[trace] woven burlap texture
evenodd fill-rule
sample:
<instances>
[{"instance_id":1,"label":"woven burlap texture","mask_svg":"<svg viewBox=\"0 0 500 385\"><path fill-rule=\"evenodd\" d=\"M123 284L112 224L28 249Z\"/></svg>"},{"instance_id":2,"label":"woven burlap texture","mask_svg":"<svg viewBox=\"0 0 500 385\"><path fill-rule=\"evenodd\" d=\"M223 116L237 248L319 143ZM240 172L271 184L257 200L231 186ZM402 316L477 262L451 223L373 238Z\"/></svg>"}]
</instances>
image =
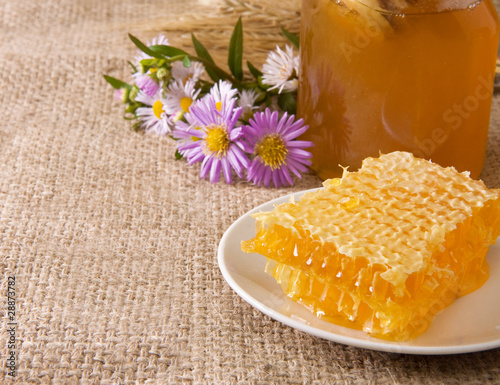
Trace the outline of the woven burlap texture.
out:
<instances>
[{"instance_id":1,"label":"woven burlap texture","mask_svg":"<svg viewBox=\"0 0 500 385\"><path fill-rule=\"evenodd\" d=\"M0 384L326 384L339 383L500 384L500 350L453 356L410 356L359 349L316 338L276 322L241 300L225 282L217 266L217 246L225 230L239 217L257 205L284 194L320 186L318 178L308 174L292 188L262 189L240 180L232 185L212 184L198 178L199 168L174 159L175 145L171 139L135 133L122 117L123 107L113 100L113 92L103 79L103 73L124 79L129 75L126 62L137 53L127 36L128 31L146 41L163 31L174 45L189 48L191 30L211 49L216 60L223 59L234 22L243 14L246 57L261 66L267 50L284 41L278 26L298 32L300 2L247 1L101 0L9 0L0 2L0 105L4 116L0 124L0 252L2 315L0 338ZM482 178L489 187L500 187L500 97L495 97L486 165ZM16 278L16 298L17 378L7 377L7 284L9 275Z\"/></svg>"}]
</instances>

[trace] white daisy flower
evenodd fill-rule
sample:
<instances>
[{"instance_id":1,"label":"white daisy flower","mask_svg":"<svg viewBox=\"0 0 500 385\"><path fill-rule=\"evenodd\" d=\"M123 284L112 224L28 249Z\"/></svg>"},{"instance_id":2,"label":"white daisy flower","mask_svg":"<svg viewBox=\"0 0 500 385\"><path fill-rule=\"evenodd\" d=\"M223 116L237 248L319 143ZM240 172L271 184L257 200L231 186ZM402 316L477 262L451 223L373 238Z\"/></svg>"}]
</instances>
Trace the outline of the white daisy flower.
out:
<instances>
[{"instance_id":1,"label":"white daisy flower","mask_svg":"<svg viewBox=\"0 0 500 385\"><path fill-rule=\"evenodd\" d=\"M205 70L205 68L202 63L194 61L192 62L190 67L185 67L181 61L175 61L172 65L172 69L171 71L174 81L181 81L184 85L187 81L191 80L196 83Z\"/></svg>"},{"instance_id":2,"label":"white daisy flower","mask_svg":"<svg viewBox=\"0 0 500 385\"><path fill-rule=\"evenodd\" d=\"M165 107L165 100L162 95L162 88L160 84L159 90L154 95L150 96L142 91L139 92L135 99L137 101L147 105L147 107L140 107L136 110L136 114L142 123L141 125L145 130L147 132L153 132L159 135L165 135L171 132L167 113Z\"/></svg>"},{"instance_id":3,"label":"white daisy flower","mask_svg":"<svg viewBox=\"0 0 500 385\"><path fill-rule=\"evenodd\" d=\"M238 94L238 90L232 87L232 83L224 80L220 80L219 82L214 84L210 90L209 94L205 95L203 98L205 99L212 98L215 100L217 109L220 111L226 108L227 105L232 102L236 102L236 95Z\"/></svg>"},{"instance_id":4,"label":"white daisy flower","mask_svg":"<svg viewBox=\"0 0 500 385\"><path fill-rule=\"evenodd\" d=\"M245 89L240 92L239 93L238 106L242 108L241 119L245 121L249 121L249 120L253 115L253 111L258 107L254 105L258 95L254 89Z\"/></svg>"},{"instance_id":5,"label":"white daisy flower","mask_svg":"<svg viewBox=\"0 0 500 385\"><path fill-rule=\"evenodd\" d=\"M210 95L212 95L216 102L222 102L226 103L237 96L238 90L233 88L231 83L227 81L220 80L219 83L215 83L210 90Z\"/></svg>"},{"instance_id":6,"label":"white daisy flower","mask_svg":"<svg viewBox=\"0 0 500 385\"><path fill-rule=\"evenodd\" d=\"M270 90L279 88L279 93L286 92L290 92L296 90L298 86L299 60L299 56L294 56L292 47L287 45L286 46L286 52L277 47L275 51L271 51L268 55L266 62L263 66L263 72L262 83L272 86Z\"/></svg>"},{"instance_id":7,"label":"white daisy flower","mask_svg":"<svg viewBox=\"0 0 500 385\"><path fill-rule=\"evenodd\" d=\"M165 104L165 110L169 116L169 123L173 126L176 122L180 120L185 113L189 112L189 108L193 102L198 96L201 90L195 88L195 81L189 80L184 83L178 79L170 85L166 91Z\"/></svg>"}]
</instances>

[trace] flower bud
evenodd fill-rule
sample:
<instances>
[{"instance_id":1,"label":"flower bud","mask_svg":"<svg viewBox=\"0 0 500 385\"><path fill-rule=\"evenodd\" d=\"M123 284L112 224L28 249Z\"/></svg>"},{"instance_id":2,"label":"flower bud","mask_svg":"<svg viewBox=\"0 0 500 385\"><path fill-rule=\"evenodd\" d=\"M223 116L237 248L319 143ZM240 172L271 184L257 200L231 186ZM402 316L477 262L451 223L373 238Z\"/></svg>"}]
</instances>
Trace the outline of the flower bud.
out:
<instances>
[{"instance_id":1,"label":"flower bud","mask_svg":"<svg viewBox=\"0 0 500 385\"><path fill-rule=\"evenodd\" d=\"M115 100L119 101L123 103L128 103L129 91L127 88L121 88L115 91Z\"/></svg>"},{"instance_id":2,"label":"flower bud","mask_svg":"<svg viewBox=\"0 0 500 385\"><path fill-rule=\"evenodd\" d=\"M145 94L149 96L153 96L157 91L159 87L158 83L149 76L145 75L141 75L143 76L138 76L136 79L136 84Z\"/></svg>"},{"instance_id":3,"label":"flower bud","mask_svg":"<svg viewBox=\"0 0 500 385\"><path fill-rule=\"evenodd\" d=\"M156 75L157 79L166 83L171 79L171 71L164 67L161 67L157 70Z\"/></svg>"},{"instance_id":4,"label":"flower bud","mask_svg":"<svg viewBox=\"0 0 500 385\"><path fill-rule=\"evenodd\" d=\"M134 87L129 91L129 93L128 97L131 102L135 102L135 98L136 98L139 91L139 87L135 86L132 86Z\"/></svg>"}]
</instances>

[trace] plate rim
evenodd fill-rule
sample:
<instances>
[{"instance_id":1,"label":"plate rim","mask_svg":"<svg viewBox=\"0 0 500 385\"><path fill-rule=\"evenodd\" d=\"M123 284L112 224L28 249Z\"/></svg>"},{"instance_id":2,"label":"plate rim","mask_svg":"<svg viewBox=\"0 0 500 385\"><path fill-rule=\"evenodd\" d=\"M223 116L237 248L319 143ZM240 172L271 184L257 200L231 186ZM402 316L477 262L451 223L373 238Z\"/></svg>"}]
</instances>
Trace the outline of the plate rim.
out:
<instances>
[{"instance_id":1,"label":"plate rim","mask_svg":"<svg viewBox=\"0 0 500 385\"><path fill-rule=\"evenodd\" d=\"M356 347L379 351L394 353L422 355L445 355L471 353L499 348L500 346L500 338L489 341L478 343L459 345L433 346L409 345L405 342L387 341L366 335L368 339L362 339L320 329L295 320L265 305L246 291L232 276L225 261L225 247L232 231L252 214L270 206L288 201L293 196L296 200L306 193L322 189L322 187L318 187L287 194L261 204L245 213L232 223L223 234L218 247L218 257L217 257L219 268L224 278L231 288L246 302L271 318L288 326L314 336L334 342ZM340 329L356 330L337 325ZM288 297L283 294L284 298Z\"/></svg>"}]
</instances>

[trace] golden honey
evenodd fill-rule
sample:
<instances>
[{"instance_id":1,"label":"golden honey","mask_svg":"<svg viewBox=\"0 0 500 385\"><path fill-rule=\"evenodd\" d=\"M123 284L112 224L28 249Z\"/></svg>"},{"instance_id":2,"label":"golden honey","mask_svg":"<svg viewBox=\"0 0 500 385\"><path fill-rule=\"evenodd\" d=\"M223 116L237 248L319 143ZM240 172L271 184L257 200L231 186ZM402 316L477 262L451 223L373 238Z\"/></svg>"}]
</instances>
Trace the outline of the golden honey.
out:
<instances>
[{"instance_id":1,"label":"golden honey","mask_svg":"<svg viewBox=\"0 0 500 385\"><path fill-rule=\"evenodd\" d=\"M408 151L444 166L454 166L459 171L469 170L474 178L478 177L483 165L486 146L499 32L497 14L490 0L471 1L429 0L384 0L303 0L301 36L301 61L298 103L298 114L311 127L302 138L314 142L312 168L324 179L340 176L342 165L356 171L364 158L398 150Z\"/></svg>"}]
</instances>

